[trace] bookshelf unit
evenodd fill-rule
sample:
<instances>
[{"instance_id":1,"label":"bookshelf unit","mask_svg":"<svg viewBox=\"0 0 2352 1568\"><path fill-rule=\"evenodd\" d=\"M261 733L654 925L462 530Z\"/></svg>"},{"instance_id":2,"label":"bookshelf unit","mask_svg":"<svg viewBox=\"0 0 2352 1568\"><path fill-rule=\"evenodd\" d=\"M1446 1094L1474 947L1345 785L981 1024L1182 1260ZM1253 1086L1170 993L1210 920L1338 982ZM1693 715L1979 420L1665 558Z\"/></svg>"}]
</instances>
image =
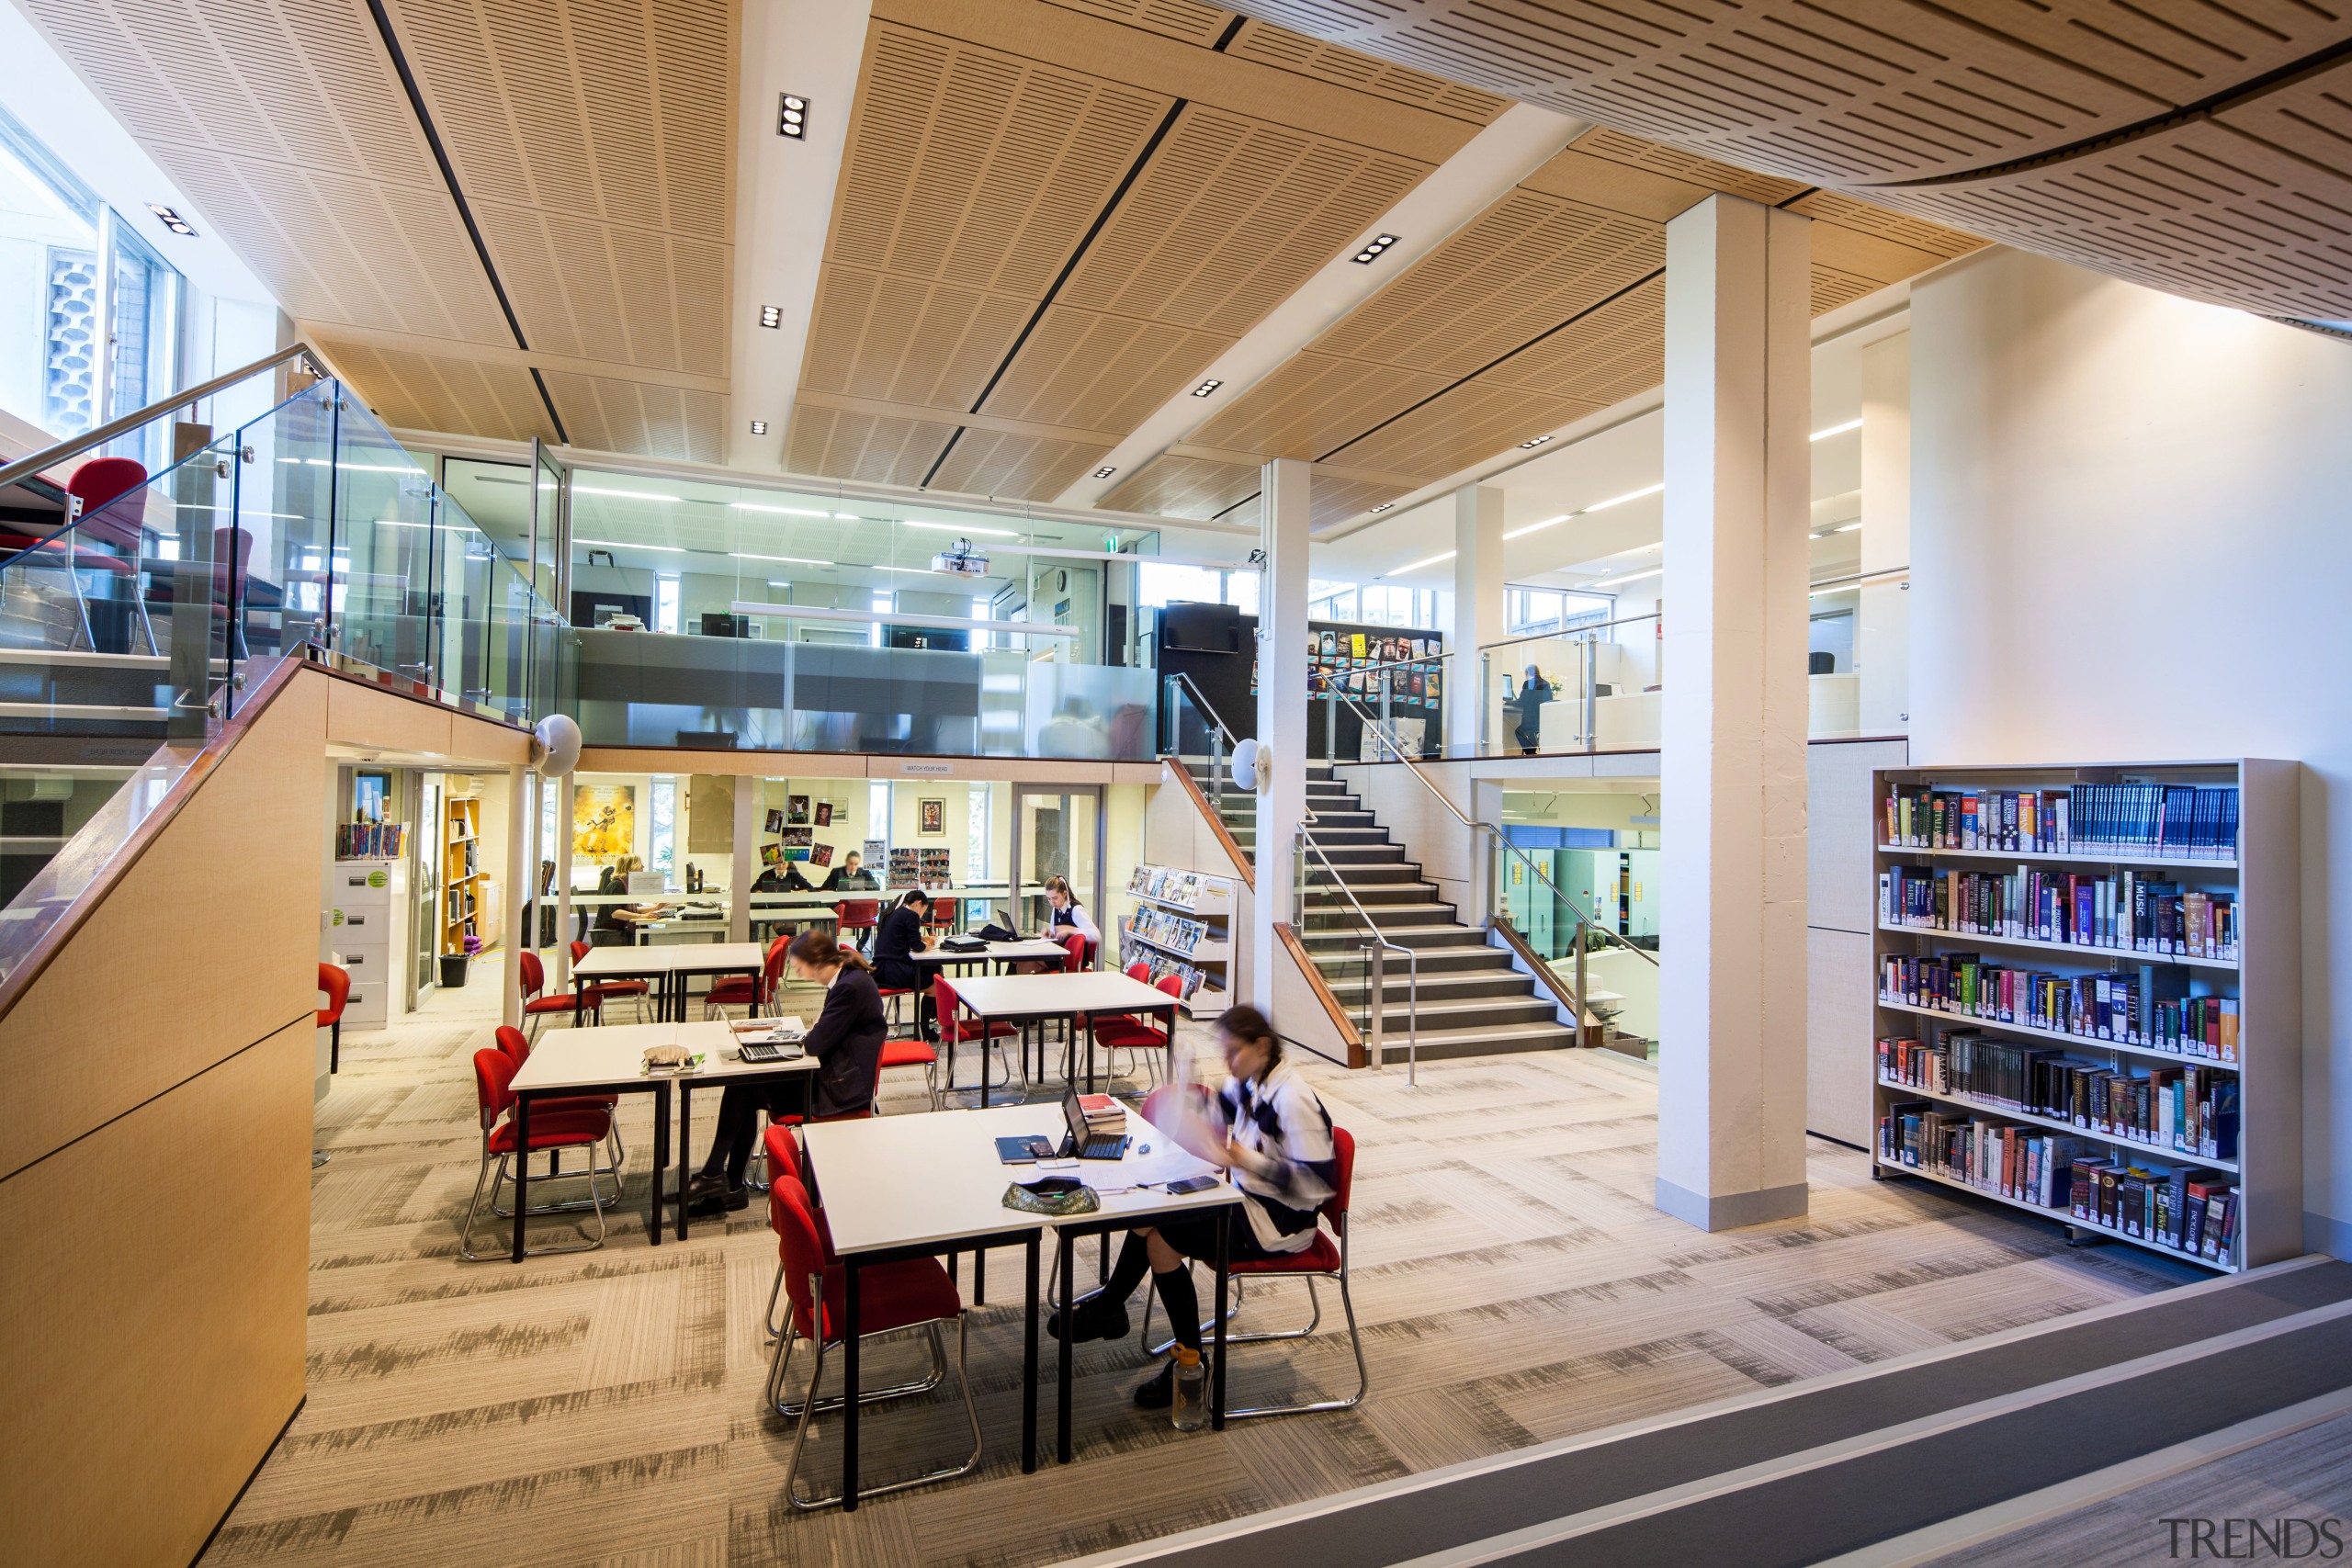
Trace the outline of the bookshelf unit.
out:
<instances>
[{"instance_id":1,"label":"bookshelf unit","mask_svg":"<svg viewBox=\"0 0 2352 1568\"><path fill-rule=\"evenodd\" d=\"M1118 921L1121 965L1141 959L1151 964L1150 978L1156 983L1164 974L1176 973L1184 977L1186 994L1181 1003L1186 1015L1197 1019L1217 1016L1231 1004L1234 894L1231 878L1149 864L1138 864L1125 890L1136 902L1135 913Z\"/></svg>"},{"instance_id":2,"label":"bookshelf unit","mask_svg":"<svg viewBox=\"0 0 2352 1568\"><path fill-rule=\"evenodd\" d=\"M477 796L448 797L444 804L440 905L441 933L436 951L443 956L462 955L468 952L465 938L481 935L481 896L487 874L480 865L480 802Z\"/></svg>"},{"instance_id":3,"label":"bookshelf unit","mask_svg":"<svg viewBox=\"0 0 2352 1568\"><path fill-rule=\"evenodd\" d=\"M2058 1221L2077 1236L2118 1240L2227 1273L2299 1255L2302 1247L2299 806L2300 763L2246 760L2080 765L1909 766L1873 773L1873 1178L1916 1178ZM2190 1187L2236 1195L2226 1248L2186 1250L2172 1200ZM2090 1207L2077 1209L2075 1162L2088 1162ZM2097 1167L2111 1170L2102 1211ZM2167 1230L2145 1224L2160 1205Z\"/></svg>"}]
</instances>

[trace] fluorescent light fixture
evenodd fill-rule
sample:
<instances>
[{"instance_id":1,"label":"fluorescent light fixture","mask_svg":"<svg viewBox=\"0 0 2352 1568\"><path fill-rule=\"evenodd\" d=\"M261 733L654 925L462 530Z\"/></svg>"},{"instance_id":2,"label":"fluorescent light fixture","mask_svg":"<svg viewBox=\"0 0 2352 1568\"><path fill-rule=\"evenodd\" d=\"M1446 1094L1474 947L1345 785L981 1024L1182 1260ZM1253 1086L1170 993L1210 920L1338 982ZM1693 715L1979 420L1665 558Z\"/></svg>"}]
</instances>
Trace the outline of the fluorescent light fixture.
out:
<instances>
[{"instance_id":1,"label":"fluorescent light fixture","mask_svg":"<svg viewBox=\"0 0 2352 1568\"><path fill-rule=\"evenodd\" d=\"M1515 530L1507 531L1502 536L1506 540L1515 539L1567 520L1602 511L1662 491L1665 487L1662 482L1596 502L1574 512L1556 515Z\"/></svg>"},{"instance_id":2,"label":"fluorescent light fixture","mask_svg":"<svg viewBox=\"0 0 2352 1568\"><path fill-rule=\"evenodd\" d=\"M196 237L197 231L184 218L169 206L159 204L150 204L150 209L170 232L186 237Z\"/></svg>"},{"instance_id":3,"label":"fluorescent light fixture","mask_svg":"<svg viewBox=\"0 0 2352 1568\"><path fill-rule=\"evenodd\" d=\"M763 305L760 308L759 318L759 325L763 328L780 330L782 315L781 308L774 305Z\"/></svg>"},{"instance_id":4,"label":"fluorescent light fixture","mask_svg":"<svg viewBox=\"0 0 2352 1568\"><path fill-rule=\"evenodd\" d=\"M1815 442L1860 429L1863 423L1861 419L1858 418L1811 433L1809 440Z\"/></svg>"},{"instance_id":5,"label":"fluorescent light fixture","mask_svg":"<svg viewBox=\"0 0 2352 1568\"><path fill-rule=\"evenodd\" d=\"M409 520L379 519L375 521L374 526L428 530L434 525L428 523Z\"/></svg>"},{"instance_id":6,"label":"fluorescent light fixture","mask_svg":"<svg viewBox=\"0 0 2352 1568\"><path fill-rule=\"evenodd\" d=\"M585 486L574 484L573 493L628 499L654 502L674 503L681 501L680 497L671 494Z\"/></svg>"},{"instance_id":7,"label":"fluorescent light fixture","mask_svg":"<svg viewBox=\"0 0 2352 1568\"><path fill-rule=\"evenodd\" d=\"M1196 398L1204 398L1211 395L1224 384L1221 378L1206 378L1189 394Z\"/></svg>"},{"instance_id":8,"label":"fluorescent light fixture","mask_svg":"<svg viewBox=\"0 0 2352 1568\"><path fill-rule=\"evenodd\" d=\"M625 548L662 553L684 553L683 547L594 539L575 536L571 542L576 545L609 548Z\"/></svg>"},{"instance_id":9,"label":"fluorescent light fixture","mask_svg":"<svg viewBox=\"0 0 2352 1568\"><path fill-rule=\"evenodd\" d=\"M1382 232L1363 246L1351 259L1360 265L1369 265L1399 242L1399 236Z\"/></svg>"},{"instance_id":10,"label":"fluorescent light fixture","mask_svg":"<svg viewBox=\"0 0 2352 1568\"><path fill-rule=\"evenodd\" d=\"M745 552L730 552L730 558L789 564L806 564L815 566L831 566L833 562L806 558L793 558Z\"/></svg>"},{"instance_id":11,"label":"fluorescent light fixture","mask_svg":"<svg viewBox=\"0 0 2352 1568\"><path fill-rule=\"evenodd\" d=\"M1115 467L1107 465L1099 468L1094 471L1092 477L1098 479L1105 479L1114 475L1116 471Z\"/></svg>"},{"instance_id":12,"label":"fluorescent light fixture","mask_svg":"<svg viewBox=\"0 0 2352 1568\"><path fill-rule=\"evenodd\" d=\"M1833 533L1842 534L1860 530L1863 525L1861 521L1858 520L1832 530Z\"/></svg>"},{"instance_id":13,"label":"fluorescent light fixture","mask_svg":"<svg viewBox=\"0 0 2352 1568\"><path fill-rule=\"evenodd\" d=\"M755 419L750 422L750 433L756 436L766 434L769 427L767 421Z\"/></svg>"},{"instance_id":14,"label":"fluorescent light fixture","mask_svg":"<svg viewBox=\"0 0 2352 1568\"><path fill-rule=\"evenodd\" d=\"M835 512L831 514L834 520L854 521L861 520L859 514Z\"/></svg>"},{"instance_id":15,"label":"fluorescent light fixture","mask_svg":"<svg viewBox=\"0 0 2352 1568\"><path fill-rule=\"evenodd\" d=\"M989 528L963 524L953 524L917 520L902 520L904 526L964 535L978 535L1006 537L1019 537L1018 530Z\"/></svg>"},{"instance_id":16,"label":"fluorescent light fixture","mask_svg":"<svg viewBox=\"0 0 2352 1568\"><path fill-rule=\"evenodd\" d=\"M1519 444L1520 449L1530 449L1539 446L1551 441L1555 438L1553 434L1546 434Z\"/></svg>"},{"instance_id":17,"label":"fluorescent light fixture","mask_svg":"<svg viewBox=\"0 0 2352 1568\"><path fill-rule=\"evenodd\" d=\"M415 465L375 465L353 463L330 464L328 460L313 457L299 459L304 466L320 467L335 467L345 471L375 472L424 477L424 470ZM297 459L288 458L279 461L292 463Z\"/></svg>"},{"instance_id":18,"label":"fluorescent light fixture","mask_svg":"<svg viewBox=\"0 0 2352 1568\"><path fill-rule=\"evenodd\" d=\"M1610 578L1596 579L1589 587L1611 586L1662 574L1664 568L1658 567Z\"/></svg>"},{"instance_id":19,"label":"fluorescent light fixture","mask_svg":"<svg viewBox=\"0 0 2352 1568\"><path fill-rule=\"evenodd\" d=\"M1430 556L1379 575L1384 578L1400 575L1453 558L1458 551L1450 549L1440 554Z\"/></svg>"},{"instance_id":20,"label":"fluorescent light fixture","mask_svg":"<svg viewBox=\"0 0 2352 1568\"><path fill-rule=\"evenodd\" d=\"M732 508L759 513L820 519L832 515L822 511L742 502L729 502Z\"/></svg>"},{"instance_id":21,"label":"fluorescent light fixture","mask_svg":"<svg viewBox=\"0 0 2352 1568\"><path fill-rule=\"evenodd\" d=\"M1573 513L1560 514L1517 529L1505 532L1502 536L1506 541L1525 536L1557 524L1582 513Z\"/></svg>"},{"instance_id":22,"label":"fluorescent light fixture","mask_svg":"<svg viewBox=\"0 0 2352 1568\"><path fill-rule=\"evenodd\" d=\"M801 96L786 93L780 96L778 134L788 139L805 140L808 134L807 120L809 106L808 100Z\"/></svg>"}]
</instances>

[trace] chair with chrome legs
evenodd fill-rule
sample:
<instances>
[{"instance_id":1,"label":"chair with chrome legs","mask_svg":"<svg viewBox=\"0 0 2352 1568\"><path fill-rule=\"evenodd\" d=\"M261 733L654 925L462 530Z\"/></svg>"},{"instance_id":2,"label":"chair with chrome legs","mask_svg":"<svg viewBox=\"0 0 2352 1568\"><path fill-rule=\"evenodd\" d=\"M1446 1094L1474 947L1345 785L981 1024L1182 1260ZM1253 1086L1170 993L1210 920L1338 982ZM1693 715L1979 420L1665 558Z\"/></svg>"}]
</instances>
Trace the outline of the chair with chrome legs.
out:
<instances>
[{"instance_id":1,"label":"chair with chrome legs","mask_svg":"<svg viewBox=\"0 0 2352 1568\"><path fill-rule=\"evenodd\" d=\"M511 1058L499 1049L478 1049L473 1057L483 1139L481 1173L460 1235L460 1257L469 1261L509 1256L504 1250L478 1255L470 1247L472 1225L483 1203L483 1185L489 1185L489 1205L493 1216L512 1217L513 1212L497 1208L499 1186L510 1179L508 1160L518 1154L578 1146L588 1151L586 1200L534 1206L526 1212L533 1216L591 1209L596 1213L596 1238L573 1245L528 1248L527 1255L543 1255L601 1247L605 1235L605 1208L620 1197L618 1171L594 1165L594 1148L611 1134L611 1115L604 1111L545 1112L535 1103L528 1150L518 1150L516 1125L509 1113L516 1101L510 1086L517 1069ZM599 1177L612 1177L615 1189L608 1200L598 1184Z\"/></svg>"},{"instance_id":2,"label":"chair with chrome legs","mask_svg":"<svg viewBox=\"0 0 2352 1568\"><path fill-rule=\"evenodd\" d=\"M944 1378L946 1354L942 1329L952 1319L957 1326L956 1372L974 1446L962 1463L881 1484L861 1487L861 1496L881 1495L969 1473L979 1463L982 1449L981 1430L966 1368L967 1322L959 1293L942 1265L929 1257L862 1269L860 1321L852 1325L846 1318L846 1269L840 1264L828 1265L806 1194L797 1181L777 1179L772 1186L770 1213L778 1239L785 1290L789 1303L784 1335L778 1339L764 1398L780 1414L797 1414L797 1422L785 1472L784 1498L795 1509L812 1510L839 1504L840 1495L804 1497L796 1487L797 1470L814 1418L822 1410L842 1408L839 1395L829 1403L820 1393L826 1355L853 1333L862 1341L915 1329L929 1330L934 1365ZM797 1342L809 1340L815 1358L807 1390L797 1405L785 1393L790 1359ZM859 1405L912 1390L860 1392Z\"/></svg>"},{"instance_id":3,"label":"chair with chrome legs","mask_svg":"<svg viewBox=\"0 0 2352 1568\"><path fill-rule=\"evenodd\" d=\"M594 987L582 987L578 1003L571 994L543 995L546 984L545 966L536 953L526 950L517 953L517 984L523 998L523 1012L535 1037L544 1017L580 1014L602 1022L601 1005L603 998Z\"/></svg>"},{"instance_id":4,"label":"chair with chrome legs","mask_svg":"<svg viewBox=\"0 0 2352 1568\"><path fill-rule=\"evenodd\" d=\"M574 1097L541 1097L534 1101L533 1112L535 1120L543 1113L592 1113L600 1111L614 1118L609 1137L613 1168L616 1172L625 1162L626 1153L616 1123L617 1097L607 1096L578 1096ZM531 1041L518 1029L502 1024L493 1032L497 1048L511 1060L517 1073L527 1063L533 1048ZM558 1152L550 1152L549 1176L560 1175Z\"/></svg>"},{"instance_id":5,"label":"chair with chrome legs","mask_svg":"<svg viewBox=\"0 0 2352 1568\"><path fill-rule=\"evenodd\" d=\"M634 1006L639 1021L646 1021L650 999L650 982L643 979L624 979L591 984L583 987L586 999L597 1011L600 1023L603 1017L602 1005L608 1001L628 1000ZM574 941L569 943L571 962L575 966L592 951L590 943L584 941Z\"/></svg>"}]
</instances>

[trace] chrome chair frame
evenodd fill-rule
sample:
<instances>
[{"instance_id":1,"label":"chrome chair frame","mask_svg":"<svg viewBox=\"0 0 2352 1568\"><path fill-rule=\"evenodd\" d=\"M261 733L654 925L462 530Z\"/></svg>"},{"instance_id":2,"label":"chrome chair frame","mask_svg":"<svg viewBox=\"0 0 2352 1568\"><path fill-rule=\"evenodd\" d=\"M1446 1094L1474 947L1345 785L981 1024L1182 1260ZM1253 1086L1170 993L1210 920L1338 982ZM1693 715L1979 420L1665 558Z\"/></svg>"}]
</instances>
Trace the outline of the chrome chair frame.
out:
<instances>
[{"instance_id":1,"label":"chrome chair frame","mask_svg":"<svg viewBox=\"0 0 2352 1568\"><path fill-rule=\"evenodd\" d=\"M592 1154L586 1173L589 1185L589 1198L533 1206L526 1212L529 1216L544 1216L594 1209L597 1218L597 1235L594 1240L560 1246L527 1247L525 1256L541 1256L595 1249L605 1244L607 1229L605 1213L607 1203L598 1186L598 1177L611 1176L615 1187L609 1204L617 1207L621 1198L621 1178L616 1166L597 1167ZM468 1213L460 1232L460 1259L477 1261L510 1257L504 1249L481 1255L470 1248L472 1227L482 1206L483 1184L490 1182L490 1208L493 1218L513 1219L514 1211L497 1207L498 1187L512 1179L508 1161L515 1156L504 1153L493 1156L489 1147L490 1129L483 1130L481 1166ZM526 1159L532 1151L520 1150ZM552 1175L537 1179L556 1179Z\"/></svg>"}]
</instances>

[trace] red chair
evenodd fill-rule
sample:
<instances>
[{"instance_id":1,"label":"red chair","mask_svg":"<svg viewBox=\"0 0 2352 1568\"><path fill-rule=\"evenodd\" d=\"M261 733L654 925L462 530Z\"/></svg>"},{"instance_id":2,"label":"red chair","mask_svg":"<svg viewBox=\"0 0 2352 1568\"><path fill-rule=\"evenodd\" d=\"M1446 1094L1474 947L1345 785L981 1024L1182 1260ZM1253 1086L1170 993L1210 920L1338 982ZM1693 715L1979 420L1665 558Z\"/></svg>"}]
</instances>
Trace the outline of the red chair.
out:
<instances>
[{"instance_id":1,"label":"red chair","mask_svg":"<svg viewBox=\"0 0 2352 1568\"><path fill-rule=\"evenodd\" d=\"M1073 930L1056 939L1066 951L1065 973L1079 973L1087 966L1090 944L1082 933Z\"/></svg>"},{"instance_id":2,"label":"red chair","mask_svg":"<svg viewBox=\"0 0 2352 1568\"><path fill-rule=\"evenodd\" d=\"M572 1014L576 1004L571 995L543 996L546 981L543 963L535 953L526 950L517 954L517 975L523 998L523 1011L535 1037L542 1019L552 1014ZM601 1024L601 998L595 987L583 987L580 1006Z\"/></svg>"},{"instance_id":3,"label":"red chair","mask_svg":"<svg viewBox=\"0 0 2352 1568\"><path fill-rule=\"evenodd\" d=\"M339 1072L340 1023L348 998L351 983L349 974L341 967L322 962L318 966L318 988L327 998L327 1006L317 1010L316 1026L331 1029L331 1073Z\"/></svg>"},{"instance_id":4,"label":"red chair","mask_svg":"<svg viewBox=\"0 0 2352 1568\"><path fill-rule=\"evenodd\" d=\"M716 980L706 996L705 1017L723 1016L728 1006L745 1006L753 1017L778 994L783 970L791 938L781 933L772 941L763 956L762 971L755 976L732 976Z\"/></svg>"},{"instance_id":5,"label":"red chair","mask_svg":"<svg viewBox=\"0 0 2352 1568\"><path fill-rule=\"evenodd\" d=\"M876 1104L878 1110L880 1073L892 1068L920 1066L924 1070L930 1107L934 1111L944 1109L937 1077L938 1052L929 1043L916 1038L886 1039L882 1046L876 1076Z\"/></svg>"},{"instance_id":6,"label":"red chair","mask_svg":"<svg viewBox=\"0 0 2352 1568\"><path fill-rule=\"evenodd\" d=\"M650 982L642 979L626 979L591 984L583 988L595 1000L601 1021L601 1006L604 1001L626 999L633 1003L639 1021L643 1021L650 993ZM575 967L593 950L586 941L574 941L569 943L571 961Z\"/></svg>"},{"instance_id":7,"label":"red chair","mask_svg":"<svg viewBox=\"0 0 2352 1568\"><path fill-rule=\"evenodd\" d=\"M1104 1016L1098 1019L1094 1026L1097 1044L1107 1053L1129 1052L1129 1077L1135 1076L1136 1054L1142 1053L1146 1081L1156 1081L1172 1041L1172 1023L1163 1028L1156 1020L1132 1015ZM1173 998L1182 999L1182 985L1181 977L1170 973L1155 983L1156 988Z\"/></svg>"},{"instance_id":8,"label":"red chair","mask_svg":"<svg viewBox=\"0 0 2352 1568\"><path fill-rule=\"evenodd\" d=\"M989 1042L1020 1036L1019 1025L1001 1021L983 1023L961 1018L956 990L944 975L933 980L933 1001L941 1043L948 1046L977 1043L985 1051ZM1020 1066L1021 1086L1024 1096L1028 1088L1025 1048Z\"/></svg>"},{"instance_id":9,"label":"red chair","mask_svg":"<svg viewBox=\"0 0 2352 1568\"><path fill-rule=\"evenodd\" d=\"M967 1330L960 1295L942 1264L931 1258L868 1266L862 1270L860 1318L847 1322L846 1271L840 1264L829 1264L805 1193L797 1181L777 1180L772 1189L770 1216L779 1242L780 1267L790 1309L772 1364L765 1397L777 1413L799 1417L785 1473L784 1496L795 1509L812 1510L839 1504L840 1496L805 1497L796 1490L797 1470L814 1418L820 1411L842 1407L839 1395L829 1401L820 1394L825 1355L854 1333L861 1342L913 1329L928 1329L937 1377L922 1386L933 1387L944 1374L946 1355L942 1327L952 1319L959 1328L956 1366L974 1446L963 1463L879 1485L861 1486L861 1496L881 1495L969 1473L978 1467L982 1450L981 1431L965 1366ZM811 1342L816 1357L805 1397L796 1405L786 1399L785 1388L791 1354L802 1338ZM859 1393L860 1405L915 1391L903 1387Z\"/></svg>"},{"instance_id":10,"label":"red chair","mask_svg":"<svg viewBox=\"0 0 2352 1568\"><path fill-rule=\"evenodd\" d=\"M838 902L833 906L836 918L837 941L840 933L854 932L856 942L862 952L870 939L869 934L878 926L881 907L879 900L865 899L850 899Z\"/></svg>"},{"instance_id":11,"label":"red chair","mask_svg":"<svg viewBox=\"0 0 2352 1568\"><path fill-rule=\"evenodd\" d=\"M602 1112L611 1116L617 1111L617 1098L605 1096L538 1097L534 1102L534 1121L543 1112ZM497 1049L508 1057L518 1074L531 1055L532 1044L522 1031L502 1024L493 1032ZM616 1118L611 1135L614 1168L617 1169L626 1158ZM558 1155L550 1154L550 1174L558 1173Z\"/></svg>"},{"instance_id":12,"label":"red chair","mask_svg":"<svg viewBox=\"0 0 2352 1568\"><path fill-rule=\"evenodd\" d=\"M534 1256L589 1249L603 1245L605 1230L604 1213L607 1201L597 1181L601 1175L614 1178L613 1202L619 1201L618 1171L594 1165L594 1148L611 1134L612 1117L605 1111L557 1113L534 1103L529 1148L518 1151L516 1125L509 1114L516 1100L510 1087L517 1068L503 1050L484 1048L473 1054L483 1141L481 1173L460 1235L460 1257L469 1261L507 1255L504 1251L479 1255L471 1249L471 1228L482 1203L483 1185L489 1183L489 1206L493 1216L511 1218L514 1213L497 1208L499 1186L510 1178L508 1160L518 1154L572 1147L589 1150L587 1200L541 1205L526 1211L534 1216L594 1208L598 1226L595 1239L572 1245L527 1249Z\"/></svg>"}]
</instances>

